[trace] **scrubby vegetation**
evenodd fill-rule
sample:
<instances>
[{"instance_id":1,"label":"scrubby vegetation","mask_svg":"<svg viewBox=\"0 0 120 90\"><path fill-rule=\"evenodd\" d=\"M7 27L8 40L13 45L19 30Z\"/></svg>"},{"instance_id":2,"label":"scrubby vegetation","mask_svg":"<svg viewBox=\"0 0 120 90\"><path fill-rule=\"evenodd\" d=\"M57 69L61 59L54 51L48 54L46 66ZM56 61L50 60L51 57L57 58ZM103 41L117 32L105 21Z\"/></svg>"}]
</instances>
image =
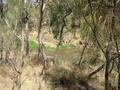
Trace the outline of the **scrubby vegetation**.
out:
<instances>
[{"instance_id":1,"label":"scrubby vegetation","mask_svg":"<svg viewBox=\"0 0 120 90\"><path fill-rule=\"evenodd\" d=\"M120 29L120 15L120 0L0 0L0 90L120 90L120 43Z\"/></svg>"}]
</instances>

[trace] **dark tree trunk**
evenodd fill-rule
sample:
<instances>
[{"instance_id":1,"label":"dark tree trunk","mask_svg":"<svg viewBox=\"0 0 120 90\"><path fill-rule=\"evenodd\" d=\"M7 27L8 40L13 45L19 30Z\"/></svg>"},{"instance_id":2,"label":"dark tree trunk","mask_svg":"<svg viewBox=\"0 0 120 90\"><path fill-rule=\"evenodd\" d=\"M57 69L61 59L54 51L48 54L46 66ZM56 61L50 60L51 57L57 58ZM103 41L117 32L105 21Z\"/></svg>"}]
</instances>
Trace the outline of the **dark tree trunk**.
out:
<instances>
[{"instance_id":1,"label":"dark tree trunk","mask_svg":"<svg viewBox=\"0 0 120 90\"><path fill-rule=\"evenodd\" d=\"M105 90L109 90L109 83L110 85L109 80L109 67L110 65L109 64L111 60L111 55L110 57L111 51L110 53L112 40L111 31L109 34L109 38L108 45L106 50L105 52L101 45L98 39L97 40L96 29L96 24L94 18L93 10L92 5L92 0L88 0L88 2L90 9L91 16L93 24L93 28L92 26L91 28L93 32L94 37L99 47L104 54L106 59L105 66Z\"/></svg>"},{"instance_id":2,"label":"dark tree trunk","mask_svg":"<svg viewBox=\"0 0 120 90\"><path fill-rule=\"evenodd\" d=\"M63 32L65 25L65 18L67 17L63 17L62 21L63 23L61 27L59 39L59 43L58 45L59 47L62 43L63 39Z\"/></svg>"},{"instance_id":3,"label":"dark tree trunk","mask_svg":"<svg viewBox=\"0 0 120 90\"><path fill-rule=\"evenodd\" d=\"M40 0L38 1L39 3L39 16L38 20L39 18L38 27L38 46L39 44L38 49L38 60L43 59L44 59L43 48L42 42L41 31L43 18L43 10L44 0Z\"/></svg>"},{"instance_id":4,"label":"dark tree trunk","mask_svg":"<svg viewBox=\"0 0 120 90\"><path fill-rule=\"evenodd\" d=\"M1 39L0 37L1 41L0 39L1 46L0 47L1 59L3 59L3 31L1 30L0 34L1 32ZM3 15L4 17L3 8L3 0L0 0L0 16L1 18L0 19L2 19L1 22L4 21L3 18L4 20Z\"/></svg>"},{"instance_id":5,"label":"dark tree trunk","mask_svg":"<svg viewBox=\"0 0 120 90\"><path fill-rule=\"evenodd\" d=\"M88 43L87 39L84 44L80 58L79 62L78 63L79 66L81 66L82 60L84 56L85 49L87 48Z\"/></svg>"},{"instance_id":6,"label":"dark tree trunk","mask_svg":"<svg viewBox=\"0 0 120 90\"><path fill-rule=\"evenodd\" d=\"M0 48L1 58L0 56L1 61L3 58L3 36L1 34L1 38L0 43L1 43Z\"/></svg>"},{"instance_id":7,"label":"dark tree trunk","mask_svg":"<svg viewBox=\"0 0 120 90\"><path fill-rule=\"evenodd\" d=\"M92 77L92 76L96 74L103 69L105 65L103 64L94 71L88 75L88 79Z\"/></svg>"},{"instance_id":8,"label":"dark tree trunk","mask_svg":"<svg viewBox=\"0 0 120 90\"><path fill-rule=\"evenodd\" d=\"M60 30L59 39L58 47L62 44L63 38L63 33L65 25L66 25L65 22L66 17L70 15L72 11L69 12L69 13L64 16L63 15L62 21L62 25Z\"/></svg>"},{"instance_id":9,"label":"dark tree trunk","mask_svg":"<svg viewBox=\"0 0 120 90\"><path fill-rule=\"evenodd\" d=\"M117 65L118 71L118 90L120 90L120 55L119 50L118 39L116 35L117 34L115 26L115 16L116 2L118 1L114 0L113 0L113 4L114 6L112 12L112 16L113 14L112 18L112 22L111 26L113 35L114 42L116 47L116 51L118 56L118 67Z\"/></svg>"},{"instance_id":10,"label":"dark tree trunk","mask_svg":"<svg viewBox=\"0 0 120 90\"><path fill-rule=\"evenodd\" d=\"M3 6L3 0L0 0L0 17L3 18L4 17Z\"/></svg>"},{"instance_id":11,"label":"dark tree trunk","mask_svg":"<svg viewBox=\"0 0 120 90\"><path fill-rule=\"evenodd\" d=\"M105 55L106 59L105 66L105 90L109 90L109 83L110 85L109 78L109 70L111 58L110 52L111 48L111 41L112 43L111 39L110 39L108 43L108 44ZM111 38L111 34L110 37Z\"/></svg>"},{"instance_id":12,"label":"dark tree trunk","mask_svg":"<svg viewBox=\"0 0 120 90\"><path fill-rule=\"evenodd\" d=\"M21 4L22 2L22 5L20 17L21 21L20 19L21 23L22 28L21 26L22 30L22 42L21 40L22 44L21 49L22 55L22 59L25 55L26 57L29 53L29 42L28 38L29 40L28 35L29 30L28 25L29 16L28 12L25 7L26 7L24 3L24 0L22 0Z\"/></svg>"}]
</instances>

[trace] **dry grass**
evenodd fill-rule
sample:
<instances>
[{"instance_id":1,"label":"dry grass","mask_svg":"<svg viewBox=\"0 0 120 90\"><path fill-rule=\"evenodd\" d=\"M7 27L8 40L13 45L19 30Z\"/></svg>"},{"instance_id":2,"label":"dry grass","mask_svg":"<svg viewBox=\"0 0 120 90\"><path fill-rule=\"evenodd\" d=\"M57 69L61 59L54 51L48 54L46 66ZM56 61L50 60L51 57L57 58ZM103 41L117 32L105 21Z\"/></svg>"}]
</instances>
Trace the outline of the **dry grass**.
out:
<instances>
[{"instance_id":1,"label":"dry grass","mask_svg":"<svg viewBox=\"0 0 120 90\"><path fill-rule=\"evenodd\" d=\"M97 55L94 51L90 53L91 50L90 48L90 51L86 51L81 66L77 66L74 62L79 60L80 50L78 49L73 50L69 49L66 50L68 51L63 50L59 50L47 53L48 57L47 65L45 69L45 72L42 76L41 74L42 68L43 70L43 66L39 61L38 63L36 54L31 53L26 57L24 59L26 62L25 66L22 68L21 73L19 76L19 81L21 85L20 87L21 89L19 90L104 90L104 70L102 70L98 73L92 77L88 80L87 77L90 73L99 67L99 66L104 62L100 60L99 57L96 59ZM15 60L15 61L11 59L10 60L9 62L4 61L0 61L0 89L3 90L12 90L12 86L16 87L18 86L14 86L15 82L15 80L18 80L16 76L18 75L15 71L12 65L10 65L14 62L17 62L14 65L19 63L21 59L20 60L20 55L17 54ZM116 75L116 71L113 71L110 77L110 80L112 84L111 87L115 86L116 85L116 81L114 80L117 80ZM8 86L5 88L3 87Z\"/></svg>"}]
</instances>

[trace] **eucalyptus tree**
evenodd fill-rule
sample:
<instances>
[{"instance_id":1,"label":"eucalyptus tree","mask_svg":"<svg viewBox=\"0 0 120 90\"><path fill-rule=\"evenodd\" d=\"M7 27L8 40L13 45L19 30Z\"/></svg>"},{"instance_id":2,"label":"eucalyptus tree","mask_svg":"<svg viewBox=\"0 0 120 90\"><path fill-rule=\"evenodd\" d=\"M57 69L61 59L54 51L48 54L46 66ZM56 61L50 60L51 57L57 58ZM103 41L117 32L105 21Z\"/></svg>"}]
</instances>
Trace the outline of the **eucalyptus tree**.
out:
<instances>
[{"instance_id":1,"label":"eucalyptus tree","mask_svg":"<svg viewBox=\"0 0 120 90\"><path fill-rule=\"evenodd\" d=\"M1 33L1 37L0 37L0 46L2 46L0 47L1 59L3 59L3 35L2 35L2 30L0 30L0 33ZM2 0L0 0L0 15L2 20L2 19L4 13L3 13L3 1ZM1 26L3 26L1 25ZM1 20L0 20L1 21ZM2 23L2 22L1 22ZM1 29L2 29L2 28Z\"/></svg>"},{"instance_id":2,"label":"eucalyptus tree","mask_svg":"<svg viewBox=\"0 0 120 90\"><path fill-rule=\"evenodd\" d=\"M44 67L45 67L47 58L45 52L44 51L42 39L42 29L43 17L44 7L43 9L45 2L44 0L38 0L38 29L37 27L38 31L38 37L37 35L38 41L38 46L39 44L38 49L38 60L42 62ZM43 67L43 69L44 69L44 68Z\"/></svg>"},{"instance_id":3,"label":"eucalyptus tree","mask_svg":"<svg viewBox=\"0 0 120 90\"><path fill-rule=\"evenodd\" d=\"M59 44L58 45L62 44L63 40L63 37L64 29L66 25L66 20L67 16L69 16L72 12L72 0L63 0L65 1L59 0L50 0L48 3L49 11L49 15L50 25L52 29L53 34L55 39L59 39Z\"/></svg>"},{"instance_id":4,"label":"eucalyptus tree","mask_svg":"<svg viewBox=\"0 0 120 90\"><path fill-rule=\"evenodd\" d=\"M60 36L63 36L63 30L65 26L66 22L66 17L63 16L67 15L67 14L72 12L74 14L73 18L74 17L78 15L80 20L80 33L83 39L87 37L89 41L89 43L91 43L97 48L95 49L101 50L102 54L101 55L105 58L102 58L105 63L103 66L102 64L102 68L100 67L101 70L102 69L104 65L105 65L105 89L108 90L109 88L109 77L110 75L109 70L111 65L109 64L114 64L110 61L113 61L114 56L112 56L113 52L117 53L118 56L119 54L119 38L118 40L119 34L119 26L118 28L119 21L119 0L118 1L112 0L113 1L108 0L104 1L106 0L72 0L74 1L65 0L64 2L60 0L59 1L53 0L52 0L48 2L50 23L54 36L54 38L59 38L60 42L61 42L62 37ZM120 67L119 65L119 61L117 64L118 68L118 72ZM119 85L119 75L118 76L118 87ZM116 57L115 60L119 59L120 58ZM73 1L76 4L74 5L73 6ZM116 51L114 50L116 47ZM69 3L72 2L72 4ZM116 20L117 18L118 20ZM119 74L119 72L117 73ZM115 22L116 21L118 22Z\"/></svg>"},{"instance_id":5,"label":"eucalyptus tree","mask_svg":"<svg viewBox=\"0 0 120 90\"><path fill-rule=\"evenodd\" d=\"M27 8L28 10L27 6L28 2L25 1L27 0L22 0L21 4L22 2L21 6L22 5L20 17L20 20L22 28L22 42L21 51L23 55L24 56L28 54L29 52L29 48L28 35L29 28L28 27L29 14Z\"/></svg>"},{"instance_id":6,"label":"eucalyptus tree","mask_svg":"<svg viewBox=\"0 0 120 90\"><path fill-rule=\"evenodd\" d=\"M0 48L1 54L1 58L2 60L4 55L3 54L3 49L5 53L6 52L7 55L7 50L8 48L6 43L5 42L5 37L4 37L7 31L6 30L6 23L5 19L7 10L6 5L5 1L4 3L3 0L0 0L0 21L1 31L0 29L1 37L0 39L1 43L0 41L1 47Z\"/></svg>"},{"instance_id":7,"label":"eucalyptus tree","mask_svg":"<svg viewBox=\"0 0 120 90\"><path fill-rule=\"evenodd\" d=\"M114 57L116 61L118 59L120 58L116 57L116 59L112 54L112 52L116 52L119 57L119 38L118 40L119 35L115 33L119 33L118 26L119 22L115 19L118 18L119 20L119 15L118 17L119 12L118 1L113 0L109 1L110 0L103 1L105 0L94 1L90 0L86 0L82 2L82 5L85 5L82 10L81 12L82 12L83 19L81 27L84 27L82 28L81 29L83 34L86 38L86 34L90 35L89 36L89 38L93 38L90 40L94 41L94 45L98 45L97 46L102 52L105 58L105 90L109 90L109 78L110 74L109 72L111 61L112 61ZM118 74L118 87L119 85L119 76ZM113 49L116 48L116 51ZM118 65L119 66L119 62ZM119 67L118 68L119 71ZM118 89L119 90L119 86ZM88 27L85 27L86 26Z\"/></svg>"},{"instance_id":8,"label":"eucalyptus tree","mask_svg":"<svg viewBox=\"0 0 120 90\"><path fill-rule=\"evenodd\" d=\"M4 22L6 23L4 23L6 27L5 26L4 32L5 36L5 40L6 44L4 44L8 46L6 47L9 47L9 51L13 53L13 52L18 49L16 48L17 46L18 41L15 40L19 40L20 42L21 39L18 34L18 30L20 33L19 22L20 8L21 7L20 2L21 1L15 0L6 0L4 9L6 9L6 12L4 16Z\"/></svg>"},{"instance_id":9,"label":"eucalyptus tree","mask_svg":"<svg viewBox=\"0 0 120 90\"><path fill-rule=\"evenodd\" d=\"M107 47L106 52L104 49L101 44L99 40L99 37L97 36L98 32L96 31L97 29L95 18L95 14L93 13L95 9L94 10L92 3L94 3L90 0L88 0L88 7L90 8L87 8L91 11L87 13L91 13L87 15L91 17L88 18L91 18L90 23L87 21L87 22L90 26L91 31L89 31L93 33L92 34L94 40L97 44L100 49L101 49L105 56L106 60L105 67L106 65L105 70L105 90L108 90L109 86L109 64L111 63L109 63L111 59L110 56L110 50L109 52L111 45L112 44L108 44ZM111 35L110 37L110 41L107 42L110 43L111 43ZM86 21L86 18L85 19Z\"/></svg>"}]
</instances>

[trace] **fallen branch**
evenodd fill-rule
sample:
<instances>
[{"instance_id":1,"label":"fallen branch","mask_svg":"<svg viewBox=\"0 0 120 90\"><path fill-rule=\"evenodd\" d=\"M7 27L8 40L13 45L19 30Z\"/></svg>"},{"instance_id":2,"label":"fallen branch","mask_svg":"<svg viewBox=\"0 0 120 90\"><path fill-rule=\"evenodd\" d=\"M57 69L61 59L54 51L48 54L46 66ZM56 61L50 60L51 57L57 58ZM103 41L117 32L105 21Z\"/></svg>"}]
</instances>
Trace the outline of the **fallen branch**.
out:
<instances>
[{"instance_id":1,"label":"fallen branch","mask_svg":"<svg viewBox=\"0 0 120 90\"><path fill-rule=\"evenodd\" d=\"M102 70L105 64L102 64L101 66L90 74L88 75L88 79L99 72L100 71Z\"/></svg>"}]
</instances>

